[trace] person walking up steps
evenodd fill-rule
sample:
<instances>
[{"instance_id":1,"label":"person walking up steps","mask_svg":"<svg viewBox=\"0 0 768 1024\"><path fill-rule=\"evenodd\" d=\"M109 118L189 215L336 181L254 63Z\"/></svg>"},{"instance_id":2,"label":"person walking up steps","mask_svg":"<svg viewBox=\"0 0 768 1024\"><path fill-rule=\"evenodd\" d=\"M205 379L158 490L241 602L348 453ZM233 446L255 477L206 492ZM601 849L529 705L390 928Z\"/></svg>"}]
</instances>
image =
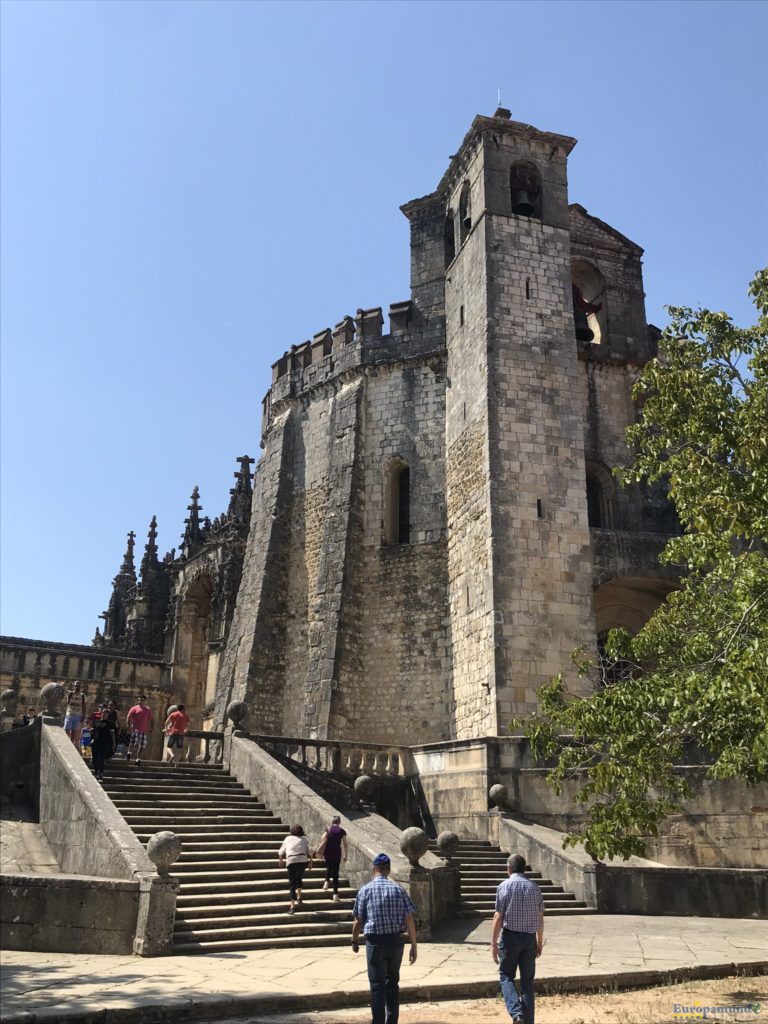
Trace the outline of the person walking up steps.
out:
<instances>
[{"instance_id":1,"label":"person walking up steps","mask_svg":"<svg viewBox=\"0 0 768 1024\"><path fill-rule=\"evenodd\" d=\"M146 747L148 735L151 731L153 719L152 711L146 703L146 696L142 694L138 699L138 703L129 710L126 719L126 724L131 734L125 761L130 761L131 749L135 752L137 765L142 764L139 755Z\"/></svg>"},{"instance_id":2,"label":"person walking up steps","mask_svg":"<svg viewBox=\"0 0 768 1024\"><path fill-rule=\"evenodd\" d=\"M172 758L174 767L177 767L183 750L184 737L189 728L190 720L186 714L184 704L179 704L169 714L164 725L164 730L168 737L167 746Z\"/></svg>"},{"instance_id":3,"label":"person walking up steps","mask_svg":"<svg viewBox=\"0 0 768 1024\"><path fill-rule=\"evenodd\" d=\"M491 953L494 963L498 964L502 993L507 1010L514 1024L534 1024L534 980L536 959L542 953L544 928L544 903L540 888L524 876L525 858L517 853L507 860L508 879L497 886L496 907L492 925ZM520 997L515 986L515 973L520 968Z\"/></svg>"},{"instance_id":4,"label":"person walking up steps","mask_svg":"<svg viewBox=\"0 0 768 1024\"><path fill-rule=\"evenodd\" d=\"M293 915L296 905L301 906L303 902L302 893L302 883L305 870L311 871L314 854L311 850L308 840L301 825L295 825L290 828L290 833L282 843L278 856L278 863L281 868L287 865L290 894L290 905L288 913Z\"/></svg>"},{"instance_id":5,"label":"person walking up steps","mask_svg":"<svg viewBox=\"0 0 768 1024\"><path fill-rule=\"evenodd\" d=\"M340 825L341 820L339 816L334 816L329 827L325 829L324 836L316 852L317 858L324 857L326 866L326 874L323 889L328 890L332 885L333 891L333 901L338 901L339 873L341 861L347 861L347 849L346 832Z\"/></svg>"},{"instance_id":6,"label":"person walking up steps","mask_svg":"<svg viewBox=\"0 0 768 1024\"><path fill-rule=\"evenodd\" d=\"M373 860L373 880L360 888L355 901L353 913L352 951L358 953L360 933L362 929L366 945L367 964L371 998L372 1024L399 1024L399 974L404 948L403 930L407 931L411 944L408 963L415 964L417 957L416 928L414 918L415 906L403 888L390 880L391 861L386 854L380 853Z\"/></svg>"},{"instance_id":7,"label":"person walking up steps","mask_svg":"<svg viewBox=\"0 0 768 1024\"><path fill-rule=\"evenodd\" d=\"M91 743L92 767L97 780L102 781L106 762L113 754L113 729L107 708L105 704L98 715L93 715L91 719Z\"/></svg>"}]
</instances>

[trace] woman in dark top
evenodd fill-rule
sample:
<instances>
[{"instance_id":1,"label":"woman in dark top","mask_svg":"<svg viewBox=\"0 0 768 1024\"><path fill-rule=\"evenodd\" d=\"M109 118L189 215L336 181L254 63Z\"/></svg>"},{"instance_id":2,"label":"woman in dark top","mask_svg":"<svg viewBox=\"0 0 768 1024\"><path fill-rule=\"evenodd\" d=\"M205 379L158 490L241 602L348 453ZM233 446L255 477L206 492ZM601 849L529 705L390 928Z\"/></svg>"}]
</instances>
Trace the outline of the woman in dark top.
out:
<instances>
[{"instance_id":1,"label":"woman in dark top","mask_svg":"<svg viewBox=\"0 0 768 1024\"><path fill-rule=\"evenodd\" d=\"M340 825L340 816L334 816L329 827L325 830L324 835L316 854L319 857L323 856L326 864L326 875L323 889L328 890L332 885L333 889L333 901L338 901L339 877L340 864L342 859L346 862L347 854L346 832Z\"/></svg>"},{"instance_id":2,"label":"woman in dark top","mask_svg":"<svg viewBox=\"0 0 768 1024\"><path fill-rule=\"evenodd\" d=\"M91 728L92 742L91 750L92 754L92 767L97 780L102 781L106 760L113 754L113 726L108 714L107 708L103 708L101 714L97 717L93 715Z\"/></svg>"}]
</instances>

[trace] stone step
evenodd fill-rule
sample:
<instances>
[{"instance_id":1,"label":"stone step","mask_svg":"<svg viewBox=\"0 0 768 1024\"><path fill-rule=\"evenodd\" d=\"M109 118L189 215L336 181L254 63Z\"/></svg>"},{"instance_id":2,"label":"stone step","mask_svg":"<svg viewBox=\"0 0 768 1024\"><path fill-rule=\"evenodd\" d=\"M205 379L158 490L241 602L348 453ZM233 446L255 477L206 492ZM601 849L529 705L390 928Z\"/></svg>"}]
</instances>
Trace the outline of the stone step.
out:
<instances>
[{"instance_id":1,"label":"stone step","mask_svg":"<svg viewBox=\"0 0 768 1024\"><path fill-rule=\"evenodd\" d=\"M179 901L185 896L208 894L261 892L267 891L276 893L282 891L288 892L288 884L287 873L283 872L281 879L269 878L256 878L207 881L192 880L185 877L183 881L183 889L179 897ZM304 880L303 889L321 889L323 882L322 877L314 881ZM282 880L283 884L278 884Z\"/></svg>"},{"instance_id":2,"label":"stone step","mask_svg":"<svg viewBox=\"0 0 768 1024\"><path fill-rule=\"evenodd\" d=\"M545 907L544 914L545 917L557 916L572 916L592 914L596 913L597 911L589 907L570 904L570 905L554 908ZM456 917L467 919L486 919L492 917L494 912L493 909L484 911L480 910L466 910L460 909Z\"/></svg>"},{"instance_id":3,"label":"stone step","mask_svg":"<svg viewBox=\"0 0 768 1024\"><path fill-rule=\"evenodd\" d=\"M182 762L175 768L168 762L153 760L141 759L141 764L137 765L134 758L128 761L122 758L118 759L112 758L107 765L110 770L116 774L140 772L157 775L164 775L170 772L180 775L187 775L220 774L226 777L231 778L223 769L221 765Z\"/></svg>"},{"instance_id":4,"label":"stone step","mask_svg":"<svg viewBox=\"0 0 768 1024\"><path fill-rule=\"evenodd\" d=\"M470 898L477 896L484 896L488 898L495 897L496 887L468 885L461 883L461 895ZM540 885L539 887L544 895L551 893L564 892L563 887L554 883L550 885Z\"/></svg>"},{"instance_id":5,"label":"stone step","mask_svg":"<svg viewBox=\"0 0 768 1024\"><path fill-rule=\"evenodd\" d=\"M202 901L205 897L196 897L185 903L179 903L177 910L177 918L182 917L186 920L213 917L230 917L252 916L267 913L284 911L288 900L288 893L282 891L250 895L234 895L220 899L217 903L213 897L208 903ZM328 910L352 912L355 890L348 888L340 888L340 900L333 902L331 891L304 891L304 903L305 911L314 913Z\"/></svg>"},{"instance_id":6,"label":"stone step","mask_svg":"<svg viewBox=\"0 0 768 1024\"><path fill-rule=\"evenodd\" d=\"M282 914L280 924L254 925L241 927L195 930L174 931L174 945L198 941L235 941L284 936L323 936L344 934L348 943L351 935L351 925L349 921L343 921L325 923L319 922L293 922L294 915Z\"/></svg>"},{"instance_id":7,"label":"stone step","mask_svg":"<svg viewBox=\"0 0 768 1024\"><path fill-rule=\"evenodd\" d=\"M173 947L174 954L183 955L266 949L303 948L338 946L347 946L350 942L350 930L344 933L323 935L276 935L270 938L239 940L212 941L199 939L193 942L185 941L175 941Z\"/></svg>"},{"instance_id":8,"label":"stone step","mask_svg":"<svg viewBox=\"0 0 768 1024\"><path fill-rule=\"evenodd\" d=\"M245 802L236 802L224 800L214 802L196 801L191 798L187 802L158 800L145 804L138 804L133 797L129 800L114 798L113 802L124 814L177 815L182 820L191 815L199 817L208 812L217 815L234 815L279 823L281 819L267 810Z\"/></svg>"},{"instance_id":9,"label":"stone step","mask_svg":"<svg viewBox=\"0 0 768 1024\"><path fill-rule=\"evenodd\" d=\"M495 901L491 900L469 899L465 899L462 897L460 901L460 905L462 909L467 909L480 910L491 913L495 912ZM574 906L578 905L585 906L584 901L577 901L572 894L559 894L559 898L544 899L544 903L545 909L563 906Z\"/></svg>"},{"instance_id":10,"label":"stone step","mask_svg":"<svg viewBox=\"0 0 768 1024\"><path fill-rule=\"evenodd\" d=\"M341 923L346 925L351 922L351 906L343 907L341 903L330 902L322 907L297 907L293 915L287 914L289 899L278 903L266 904L256 912L252 911L239 914L230 914L215 916L205 916L177 915L173 933L220 930L265 928L272 925L284 924L290 915L292 924L328 924Z\"/></svg>"},{"instance_id":11,"label":"stone step","mask_svg":"<svg viewBox=\"0 0 768 1024\"><path fill-rule=\"evenodd\" d=\"M211 870L201 870L195 865L189 865L187 870L178 862L170 867L170 873L185 885L207 882L215 883L231 881L236 882L251 880L255 882L269 880L288 885L286 869L276 868L253 867L244 869L233 869L229 867L224 867Z\"/></svg>"},{"instance_id":12,"label":"stone step","mask_svg":"<svg viewBox=\"0 0 768 1024\"><path fill-rule=\"evenodd\" d=\"M240 848L229 851L204 850L200 851L192 850L185 843L181 855L176 863L197 864L202 868L227 863L233 866L240 865L245 861L276 862L277 858L277 847L273 845L263 849L250 849ZM315 859L315 867L324 866L324 861Z\"/></svg>"},{"instance_id":13,"label":"stone step","mask_svg":"<svg viewBox=\"0 0 768 1024\"><path fill-rule=\"evenodd\" d=\"M244 823L235 823L224 826L220 824L181 823L176 822L176 832L192 841L201 842L217 839L226 842L236 842L240 839L252 839L256 841L268 842L273 839L281 843L289 831L287 824L276 827L268 825L260 826L256 829ZM164 826L159 822L147 822L145 829L139 824L134 826L134 831L139 835L149 837L162 830Z\"/></svg>"},{"instance_id":14,"label":"stone step","mask_svg":"<svg viewBox=\"0 0 768 1024\"><path fill-rule=\"evenodd\" d=\"M210 815L190 815L180 819L173 815L173 829L176 831L190 825L210 827L240 825L255 832L275 832L275 824L280 824L280 819L275 817L274 821L265 820L258 817L240 814L233 815L227 814L212 814ZM171 827L171 816L161 814L159 820L154 820L154 816L148 814L147 809L143 809L141 814L121 812L126 822L132 826L135 831L156 831ZM285 826L285 831L280 834L284 837L288 832L289 827Z\"/></svg>"},{"instance_id":15,"label":"stone step","mask_svg":"<svg viewBox=\"0 0 768 1024\"><path fill-rule=\"evenodd\" d=\"M203 873L221 873L242 875L246 872L256 871L262 874L264 870L281 872L284 878L287 871L277 865L277 858L276 853L271 857L264 857L260 859L234 860L221 861L217 860L199 861L194 860L186 861L180 857L173 865L173 873L181 872L185 875ZM314 860L312 874L318 871L324 874L326 866L324 860Z\"/></svg>"},{"instance_id":16,"label":"stone step","mask_svg":"<svg viewBox=\"0 0 768 1024\"><path fill-rule=\"evenodd\" d=\"M259 906L265 903L274 903L285 900L287 891L286 887L278 889L272 887L259 890L247 890L243 892L232 892L224 890L219 893L203 892L199 894L189 894L184 886L177 897L177 906L180 912L196 914L209 911L217 914L222 912L223 907L231 908ZM320 883L313 886L303 885L304 898L308 905L333 903L330 890L323 890ZM357 891L350 887L341 886L339 890L340 904L351 906Z\"/></svg>"}]
</instances>

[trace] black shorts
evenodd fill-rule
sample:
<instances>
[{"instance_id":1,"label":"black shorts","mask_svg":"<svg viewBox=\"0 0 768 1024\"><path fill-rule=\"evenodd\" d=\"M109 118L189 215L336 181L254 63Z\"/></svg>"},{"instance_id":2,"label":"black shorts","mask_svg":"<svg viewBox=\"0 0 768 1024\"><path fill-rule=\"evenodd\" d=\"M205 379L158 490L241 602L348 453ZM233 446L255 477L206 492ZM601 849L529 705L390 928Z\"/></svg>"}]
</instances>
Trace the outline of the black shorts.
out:
<instances>
[{"instance_id":1,"label":"black shorts","mask_svg":"<svg viewBox=\"0 0 768 1024\"><path fill-rule=\"evenodd\" d=\"M168 738L168 744L167 742L168 749L178 748L179 749L183 749L183 742L184 738L182 734L171 734Z\"/></svg>"}]
</instances>

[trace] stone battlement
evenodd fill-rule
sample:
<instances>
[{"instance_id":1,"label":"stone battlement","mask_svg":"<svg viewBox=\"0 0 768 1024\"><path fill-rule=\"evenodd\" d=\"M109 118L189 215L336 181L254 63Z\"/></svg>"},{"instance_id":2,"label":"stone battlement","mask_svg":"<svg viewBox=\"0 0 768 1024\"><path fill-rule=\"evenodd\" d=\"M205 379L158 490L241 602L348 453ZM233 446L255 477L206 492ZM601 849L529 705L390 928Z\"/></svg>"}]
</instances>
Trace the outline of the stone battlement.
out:
<instances>
[{"instance_id":1,"label":"stone battlement","mask_svg":"<svg viewBox=\"0 0 768 1024\"><path fill-rule=\"evenodd\" d=\"M315 334L312 339L291 347L272 366L272 385L264 399L264 430L269 424L273 410L283 402L313 389L340 375L362 367L417 358L440 353L445 350L444 322L443 317L423 318L411 300L391 304L389 308L389 333L384 333L384 317L382 307L358 309L354 318L347 315L332 329L326 328Z\"/></svg>"}]
</instances>

